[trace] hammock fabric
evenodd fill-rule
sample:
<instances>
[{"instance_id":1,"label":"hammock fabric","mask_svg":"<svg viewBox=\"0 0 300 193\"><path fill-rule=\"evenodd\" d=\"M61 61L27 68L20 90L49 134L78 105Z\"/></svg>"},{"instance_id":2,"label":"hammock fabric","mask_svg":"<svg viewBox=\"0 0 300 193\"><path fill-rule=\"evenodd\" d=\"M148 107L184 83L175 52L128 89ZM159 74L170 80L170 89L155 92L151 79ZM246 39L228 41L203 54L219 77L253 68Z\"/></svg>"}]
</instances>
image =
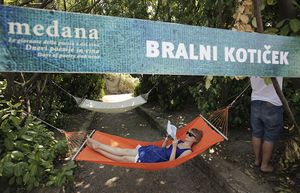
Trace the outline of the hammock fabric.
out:
<instances>
[{"instance_id":1,"label":"hammock fabric","mask_svg":"<svg viewBox=\"0 0 300 193\"><path fill-rule=\"evenodd\" d=\"M133 98L118 102L103 102L92 100L86 99L82 99L78 97L74 97L79 107L82 108L93 111L103 113L120 113L128 111L133 109L137 107L146 103L147 101L143 96L139 95L139 96Z\"/></svg>"},{"instance_id":2,"label":"hammock fabric","mask_svg":"<svg viewBox=\"0 0 300 193\"><path fill-rule=\"evenodd\" d=\"M52 83L75 100L77 104L80 108L82 108L93 111L103 113L122 113L133 109L137 107L146 103L148 99L148 96L153 88L148 91L148 93L143 94L136 97L130 96L126 94L115 95L116 98L120 98L122 97L126 99L124 100L115 100L111 102L103 102L87 99L74 96L63 88L53 81L52 82Z\"/></svg>"},{"instance_id":3,"label":"hammock fabric","mask_svg":"<svg viewBox=\"0 0 300 193\"><path fill-rule=\"evenodd\" d=\"M120 162L114 161L110 159L105 157L99 153L86 146L78 155L74 160L81 161L85 161L103 164L133 168L138 168L146 170L157 170L175 167L189 160L202 153L210 147L219 142L223 141L224 139L222 136L209 127L203 119L199 116L182 128L177 132L177 139L185 139L186 132L191 128L196 128L203 131L203 137L199 143L193 146L192 153L184 157L171 161L155 163L142 163ZM92 137L94 139L98 141L109 145L114 146L125 148L134 148L138 145L153 145L162 146L163 140L155 142L146 142L125 138L96 131Z\"/></svg>"}]
</instances>

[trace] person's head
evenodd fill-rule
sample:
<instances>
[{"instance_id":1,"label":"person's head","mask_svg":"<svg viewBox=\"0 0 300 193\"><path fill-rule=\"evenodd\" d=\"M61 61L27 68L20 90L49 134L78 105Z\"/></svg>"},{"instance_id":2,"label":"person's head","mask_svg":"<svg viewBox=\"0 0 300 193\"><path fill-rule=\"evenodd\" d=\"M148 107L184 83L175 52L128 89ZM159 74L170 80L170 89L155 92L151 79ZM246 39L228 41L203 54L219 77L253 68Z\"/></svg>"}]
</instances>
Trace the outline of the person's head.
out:
<instances>
[{"instance_id":1,"label":"person's head","mask_svg":"<svg viewBox=\"0 0 300 193\"><path fill-rule=\"evenodd\" d=\"M194 144L200 143L199 142L202 138L203 137L203 133L202 131L195 128L193 128L189 130L186 133L186 139L189 139L189 141L194 141Z\"/></svg>"}]
</instances>

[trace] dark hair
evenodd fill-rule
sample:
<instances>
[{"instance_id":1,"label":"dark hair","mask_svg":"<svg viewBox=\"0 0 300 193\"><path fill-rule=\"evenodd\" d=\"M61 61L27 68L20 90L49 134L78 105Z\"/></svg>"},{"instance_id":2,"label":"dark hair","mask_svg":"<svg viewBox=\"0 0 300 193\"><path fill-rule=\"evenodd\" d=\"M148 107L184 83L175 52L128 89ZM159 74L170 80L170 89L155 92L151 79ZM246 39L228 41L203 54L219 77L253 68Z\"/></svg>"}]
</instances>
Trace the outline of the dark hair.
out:
<instances>
[{"instance_id":1,"label":"dark hair","mask_svg":"<svg viewBox=\"0 0 300 193\"><path fill-rule=\"evenodd\" d=\"M189 130L195 135L195 140L196 138L195 144L199 143L203 136L203 131L201 130L196 129L198 128L193 128Z\"/></svg>"}]
</instances>

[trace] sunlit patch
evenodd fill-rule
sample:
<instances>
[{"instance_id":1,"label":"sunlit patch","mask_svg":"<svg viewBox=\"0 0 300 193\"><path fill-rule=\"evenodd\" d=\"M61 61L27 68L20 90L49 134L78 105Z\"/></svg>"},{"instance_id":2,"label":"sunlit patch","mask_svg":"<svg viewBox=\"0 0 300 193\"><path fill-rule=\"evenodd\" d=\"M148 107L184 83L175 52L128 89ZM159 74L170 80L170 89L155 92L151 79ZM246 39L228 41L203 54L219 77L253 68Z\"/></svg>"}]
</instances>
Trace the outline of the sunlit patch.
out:
<instances>
[{"instance_id":1,"label":"sunlit patch","mask_svg":"<svg viewBox=\"0 0 300 193\"><path fill-rule=\"evenodd\" d=\"M136 184L139 185L144 181L144 178L140 178L136 179Z\"/></svg>"},{"instance_id":2,"label":"sunlit patch","mask_svg":"<svg viewBox=\"0 0 300 193\"><path fill-rule=\"evenodd\" d=\"M110 145L114 147L120 146L119 145L119 143L115 141L111 141Z\"/></svg>"},{"instance_id":3,"label":"sunlit patch","mask_svg":"<svg viewBox=\"0 0 300 193\"><path fill-rule=\"evenodd\" d=\"M88 184L84 186L84 189L86 189L90 187L92 185Z\"/></svg>"},{"instance_id":4,"label":"sunlit patch","mask_svg":"<svg viewBox=\"0 0 300 193\"><path fill-rule=\"evenodd\" d=\"M75 187L79 187L83 185L84 182L82 181L80 182L75 184Z\"/></svg>"},{"instance_id":5,"label":"sunlit patch","mask_svg":"<svg viewBox=\"0 0 300 193\"><path fill-rule=\"evenodd\" d=\"M110 179L105 182L105 186L109 187L110 188L116 186L116 184L117 180L121 179L118 177L114 177Z\"/></svg>"},{"instance_id":6,"label":"sunlit patch","mask_svg":"<svg viewBox=\"0 0 300 193\"><path fill-rule=\"evenodd\" d=\"M167 183L164 181L160 181L161 182L159 183L163 185Z\"/></svg>"}]
</instances>

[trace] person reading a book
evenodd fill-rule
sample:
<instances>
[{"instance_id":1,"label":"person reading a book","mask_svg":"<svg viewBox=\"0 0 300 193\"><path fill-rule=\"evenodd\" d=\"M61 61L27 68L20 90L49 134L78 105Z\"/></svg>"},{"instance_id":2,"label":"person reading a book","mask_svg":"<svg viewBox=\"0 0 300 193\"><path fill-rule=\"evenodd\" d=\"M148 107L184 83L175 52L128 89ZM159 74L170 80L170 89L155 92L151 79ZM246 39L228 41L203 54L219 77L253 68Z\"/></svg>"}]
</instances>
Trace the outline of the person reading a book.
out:
<instances>
[{"instance_id":1,"label":"person reading a book","mask_svg":"<svg viewBox=\"0 0 300 193\"><path fill-rule=\"evenodd\" d=\"M192 151L192 146L200 141L203 135L203 131L193 128L186 132L186 136L184 141L182 140L178 140L175 135L173 139L172 144L167 145L168 139L169 141L168 135L165 139L161 147L156 146L152 145L146 146L140 146L140 145L133 149L130 149L115 147L101 143L90 138L87 139L87 145L95 151L102 154L106 157L115 161L126 162L154 163L159 162L170 161L189 155Z\"/></svg>"}]
</instances>

